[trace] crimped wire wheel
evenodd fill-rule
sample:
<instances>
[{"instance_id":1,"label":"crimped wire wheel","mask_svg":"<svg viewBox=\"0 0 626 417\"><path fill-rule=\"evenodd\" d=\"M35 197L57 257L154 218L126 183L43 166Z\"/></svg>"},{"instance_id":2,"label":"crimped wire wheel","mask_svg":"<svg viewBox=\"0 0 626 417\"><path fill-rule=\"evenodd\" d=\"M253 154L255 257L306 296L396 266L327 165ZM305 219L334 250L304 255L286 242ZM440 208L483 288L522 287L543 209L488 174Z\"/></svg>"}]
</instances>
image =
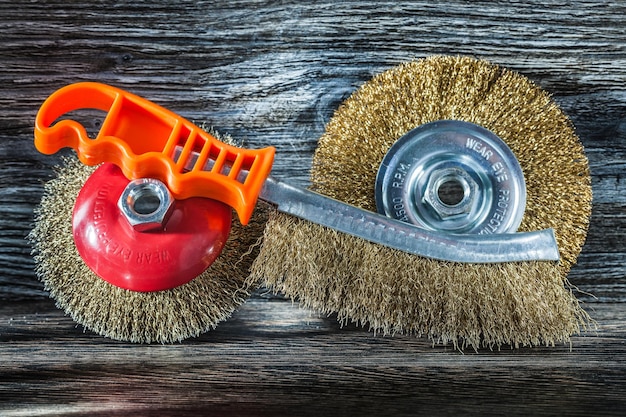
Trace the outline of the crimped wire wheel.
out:
<instances>
[{"instance_id":1,"label":"crimped wire wheel","mask_svg":"<svg viewBox=\"0 0 626 417\"><path fill-rule=\"evenodd\" d=\"M67 158L63 167L58 168L57 177L47 182L40 206L36 210L35 225L29 237L34 247L37 274L52 298L56 300L57 306L86 328L107 337L125 341L145 343L170 343L196 336L213 328L220 322L228 318L239 305L244 302L252 288L245 281L256 252L252 249L261 235L266 219L266 211L260 208L245 228L234 218L230 235L222 253L207 270L188 283L170 290L151 292L135 292L117 287L101 279L89 269L79 255L73 240L72 227L72 211L79 192L95 168L82 165L76 158Z\"/></svg>"},{"instance_id":2,"label":"crimped wire wheel","mask_svg":"<svg viewBox=\"0 0 626 417\"><path fill-rule=\"evenodd\" d=\"M465 57L435 56L393 68L369 80L342 104L328 124L315 153L312 172L312 188L320 193L372 211L376 210L374 191L377 171L386 153L396 140L415 127L438 120L463 120L489 129L507 144L521 165L526 182L527 198L526 209L519 231L554 228L562 261L475 265L429 260L375 245L282 215L275 215L266 229L264 246L254 265L254 276L266 278L267 284L311 307L327 312L337 312L341 321L355 321L387 333L404 332L426 335L434 340L462 347L551 344L566 340L588 323L588 317L568 288L566 276L581 250L586 236L591 209L591 186L587 160L570 121L545 92L522 75L481 60Z\"/></svg>"}]
</instances>

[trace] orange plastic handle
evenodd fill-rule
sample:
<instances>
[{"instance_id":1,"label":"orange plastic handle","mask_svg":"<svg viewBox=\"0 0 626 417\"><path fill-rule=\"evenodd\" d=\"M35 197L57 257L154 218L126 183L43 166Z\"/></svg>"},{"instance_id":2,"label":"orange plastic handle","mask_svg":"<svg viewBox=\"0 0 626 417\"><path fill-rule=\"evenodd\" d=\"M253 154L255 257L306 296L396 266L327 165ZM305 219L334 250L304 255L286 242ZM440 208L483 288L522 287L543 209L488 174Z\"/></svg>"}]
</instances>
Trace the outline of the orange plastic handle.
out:
<instances>
[{"instance_id":1,"label":"orange plastic handle","mask_svg":"<svg viewBox=\"0 0 626 417\"><path fill-rule=\"evenodd\" d=\"M271 170L275 152L273 147L256 150L241 149L221 142L214 137L178 115L156 104L118 88L98 83L87 82L68 85L53 93L42 105L37 115L35 125L35 146L43 154L52 154L66 147L76 149L80 160L87 165L96 165L108 161L120 167L126 177L132 179L147 177L158 179L166 183L175 198L204 197L220 201L234 208L243 224L247 224L253 211L260 191ZM63 115L79 109L97 109L107 112L97 137L90 139L83 125L72 119L57 120Z\"/></svg>"}]
</instances>

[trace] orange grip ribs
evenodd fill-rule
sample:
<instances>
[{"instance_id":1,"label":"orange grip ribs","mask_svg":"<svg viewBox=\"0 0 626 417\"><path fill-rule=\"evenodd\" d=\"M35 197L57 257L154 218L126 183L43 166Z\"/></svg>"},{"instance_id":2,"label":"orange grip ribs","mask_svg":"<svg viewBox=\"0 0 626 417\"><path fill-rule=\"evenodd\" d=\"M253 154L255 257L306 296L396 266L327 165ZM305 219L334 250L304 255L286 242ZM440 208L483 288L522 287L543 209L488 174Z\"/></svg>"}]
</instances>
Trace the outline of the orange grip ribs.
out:
<instances>
[{"instance_id":1,"label":"orange grip ribs","mask_svg":"<svg viewBox=\"0 0 626 417\"><path fill-rule=\"evenodd\" d=\"M271 170L275 151L273 147L256 150L242 149L223 143L214 137L178 115L156 104L125 91L108 85L87 82L69 85L53 93L42 105L37 115L35 125L35 146L43 154L52 154L66 147L75 149L80 160L87 165L96 165L107 161L117 165L128 179L148 177L158 179L166 183L174 198L204 197L218 200L233 207L243 224L247 224L254 209L260 191ZM107 113L95 140L89 137L84 126L74 120L60 118L70 112L83 109L98 109Z\"/></svg>"}]
</instances>

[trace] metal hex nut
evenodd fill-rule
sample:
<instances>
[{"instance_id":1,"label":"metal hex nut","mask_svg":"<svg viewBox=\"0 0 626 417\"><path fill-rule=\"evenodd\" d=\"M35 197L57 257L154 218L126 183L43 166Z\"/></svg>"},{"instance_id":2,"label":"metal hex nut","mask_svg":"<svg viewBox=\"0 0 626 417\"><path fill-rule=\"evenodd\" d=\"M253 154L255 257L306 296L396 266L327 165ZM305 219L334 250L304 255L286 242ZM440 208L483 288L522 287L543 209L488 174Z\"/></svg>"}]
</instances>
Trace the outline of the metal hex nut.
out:
<instances>
[{"instance_id":1,"label":"metal hex nut","mask_svg":"<svg viewBox=\"0 0 626 417\"><path fill-rule=\"evenodd\" d=\"M463 169L458 167L449 167L436 170L432 172L428 180L424 194L423 201L431 207L442 220L453 217L466 214L470 212L477 194L478 186L471 176ZM461 187L463 194L459 201L452 204L445 203L439 196L442 185L450 182L457 183Z\"/></svg>"},{"instance_id":2,"label":"metal hex nut","mask_svg":"<svg viewBox=\"0 0 626 417\"><path fill-rule=\"evenodd\" d=\"M122 193L118 201L118 207L125 218L133 229L139 232L144 232L158 230L162 230L167 222L174 206L174 199L165 184L158 180L150 178L140 178L142 179L131 180Z\"/></svg>"}]
</instances>

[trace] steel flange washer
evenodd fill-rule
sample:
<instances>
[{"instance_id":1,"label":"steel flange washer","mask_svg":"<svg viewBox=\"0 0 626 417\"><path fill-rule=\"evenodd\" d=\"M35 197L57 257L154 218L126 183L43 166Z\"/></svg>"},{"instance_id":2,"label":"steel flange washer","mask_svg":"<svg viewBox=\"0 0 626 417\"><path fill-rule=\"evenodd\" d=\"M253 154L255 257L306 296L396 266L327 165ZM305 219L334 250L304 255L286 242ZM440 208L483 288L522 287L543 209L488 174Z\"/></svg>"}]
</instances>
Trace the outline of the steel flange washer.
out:
<instances>
[{"instance_id":1,"label":"steel flange washer","mask_svg":"<svg viewBox=\"0 0 626 417\"><path fill-rule=\"evenodd\" d=\"M425 124L410 131L399 139L390 149L383 160L376 178L376 199L377 209L381 214L431 230L459 234L480 234L515 233L522 220L526 199L526 189L521 167L511 150L498 136L483 127L461 120L445 120Z\"/></svg>"}]
</instances>

